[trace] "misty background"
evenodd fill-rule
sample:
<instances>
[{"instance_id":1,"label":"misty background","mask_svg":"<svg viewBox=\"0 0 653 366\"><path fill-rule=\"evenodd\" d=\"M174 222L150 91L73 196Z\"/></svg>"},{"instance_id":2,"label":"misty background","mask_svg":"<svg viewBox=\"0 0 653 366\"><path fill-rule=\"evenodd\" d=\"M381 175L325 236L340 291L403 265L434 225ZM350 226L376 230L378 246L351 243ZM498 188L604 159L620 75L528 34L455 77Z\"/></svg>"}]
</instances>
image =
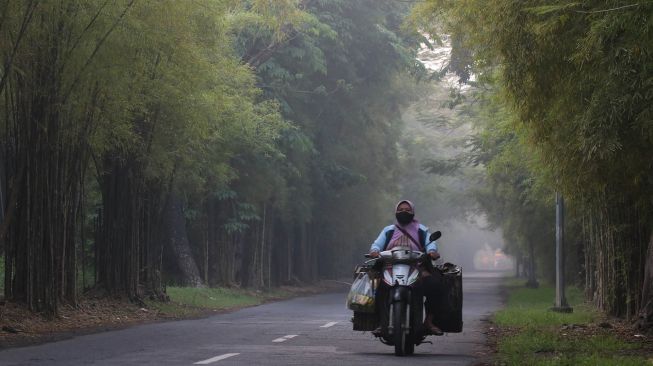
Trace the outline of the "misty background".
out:
<instances>
[{"instance_id":1,"label":"misty background","mask_svg":"<svg viewBox=\"0 0 653 366\"><path fill-rule=\"evenodd\" d=\"M478 207L476 194L484 185L484 165L468 163L476 109L472 72L463 78L457 68L468 68L452 56L465 47L453 47L446 33L431 39L410 21L413 3L390 0L138 2L127 0L100 3L48 1L5 2L5 22L0 29L0 52L7 61L0 80L3 132L0 136L0 203L2 210L0 283L6 299L54 316L62 304L75 304L88 293L167 301L167 286L271 289L285 284L308 285L320 279L349 277L383 227L392 223L396 201L407 198L416 203L418 218L432 229L444 232L439 246L445 259L473 270L478 250L485 250L486 263L503 244Z\"/></svg>"},{"instance_id":2,"label":"misty background","mask_svg":"<svg viewBox=\"0 0 653 366\"><path fill-rule=\"evenodd\" d=\"M417 58L430 73L428 79L420 81L415 91L417 100L404 110L402 117L404 125L400 142L400 163L402 171L399 181L400 197L404 197L416 203L416 217L433 231L439 230L444 234L438 241L439 249L445 261L458 264L466 270L493 269L493 265L481 265L478 261L478 255L494 256L494 251L503 249L503 240L500 231L491 227L476 203L474 194L479 185L483 184L484 166L474 167L465 163L471 148L471 137L474 132L474 124L465 110L472 101L467 100L457 105L455 100L470 94L470 86L461 82L459 77L448 69L451 59L451 46L449 37L443 37L439 43L429 39L430 44L421 46ZM497 269L508 269L504 266Z\"/></svg>"}]
</instances>

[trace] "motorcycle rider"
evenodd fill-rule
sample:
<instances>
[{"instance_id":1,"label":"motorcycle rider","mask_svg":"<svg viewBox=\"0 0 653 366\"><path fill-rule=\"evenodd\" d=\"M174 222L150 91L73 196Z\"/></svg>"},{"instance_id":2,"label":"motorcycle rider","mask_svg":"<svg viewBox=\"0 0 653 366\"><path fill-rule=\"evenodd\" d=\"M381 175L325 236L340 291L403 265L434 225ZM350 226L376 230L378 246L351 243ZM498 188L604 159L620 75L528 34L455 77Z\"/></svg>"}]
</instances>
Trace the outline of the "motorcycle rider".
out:
<instances>
[{"instance_id":1,"label":"motorcycle rider","mask_svg":"<svg viewBox=\"0 0 653 366\"><path fill-rule=\"evenodd\" d=\"M407 247L415 251L426 251L432 260L440 258L436 242L428 243L429 233L428 228L421 224L415 218L415 212L413 203L407 200L402 200L397 204L395 212L396 224L385 227L370 247L370 257L377 258L382 250L389 250L395 247ZM425 328L433 335L443 335L441 329L432 323L433 315L437 310L437 298L442 292L442 287L440 276L437 272L433 272L430 263L425 263L420 266L420 279L417 288L423 292L427 299L426 304L426 317L424 323ZM386 319L387 315L383 308L386 302L386 297L388 293L388 286L381 281L377 290L375 302L377 315L381 321L381 326L374 331L374 335L381 335L383 331L383 325L387 324Z\"/></svg>"}]
</instances>

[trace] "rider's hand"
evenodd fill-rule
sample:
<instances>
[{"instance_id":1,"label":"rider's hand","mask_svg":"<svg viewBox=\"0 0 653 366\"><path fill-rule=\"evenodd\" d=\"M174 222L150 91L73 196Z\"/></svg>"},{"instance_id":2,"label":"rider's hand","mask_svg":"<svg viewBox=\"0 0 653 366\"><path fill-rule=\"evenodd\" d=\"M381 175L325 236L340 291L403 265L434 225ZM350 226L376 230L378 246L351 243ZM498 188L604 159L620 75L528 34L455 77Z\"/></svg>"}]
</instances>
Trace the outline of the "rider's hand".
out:
<instances>
[{"instance_id":1,"label":"rider's hand","mask_svg":"<svg viewBox=\"0 0 653 366\"><path fill-rule=\"evenodd\" d=\"M378 258L380 254L379 253L378 251L373 251L369 253L369 256L372 258Z\"/></svg>"},{"instance_id":2,"label":"rider's hand","mask_svg":"<svg viewBox=\"0 0 653 366\"><path fill-rule=\"evenodd\" d=\"M432 251L428 253L431 258L431 259L436 260L441 257L439 253L435 251Z\"/></svg>"}]
</instances>

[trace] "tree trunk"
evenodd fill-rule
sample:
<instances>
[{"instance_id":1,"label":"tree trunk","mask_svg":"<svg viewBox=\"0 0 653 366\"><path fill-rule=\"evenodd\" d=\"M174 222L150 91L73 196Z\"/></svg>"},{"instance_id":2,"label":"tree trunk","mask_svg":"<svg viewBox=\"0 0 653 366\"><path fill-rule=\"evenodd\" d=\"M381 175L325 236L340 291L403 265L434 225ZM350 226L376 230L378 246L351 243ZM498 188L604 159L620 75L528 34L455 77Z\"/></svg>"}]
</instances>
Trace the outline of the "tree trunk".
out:
<instances>
[{"instance_id":1,"label":"tree trunk","mask_svg":"<svg viewBox=\"0 0 653 366\"><path fill-rule=\"evenodd\" d=\"M188 286L199 287L204 286L200 273L191 250L186 228L186 222L182 208L182 202L179 196L175 193L171 191L166 211L166 225L168 229L169 239L168 244L177 262L178 267L183 277L183 283Z\"/></svg>"},{"instance_id":2,"label":"tree trunk","mask_svg":"<svg viewBox=\"0 0 653 366\"><path fill-rule=\"evenodd\" d=\"M139 199L143 193L142 181L135 172L139 168L135 168L133 159L128 159L124 162L117 158L106 158L104 164L105 173L100 177L102 193L103 208L101 214L101 224L96 236L98 268L98 283L112 294L124 294L133 300L140 296L138 289L139 281L139 270L138 259L141 251L140 246L139 233L141 222L142 205Z\"/></svg>"},{"instance_id":3,"label":"tree trunk","mask_svg":"<svg viewBox=\"0 0 653 366\"><path fill-rule=\"evenodd\" d=\"M638 328L647 330L653 328L653 233L652 231L650 238L646 257L645 268L640 306L637 322Z\"/></svg>"},{"instance_id":4,"label":"tree trunk","mask_svg":"<svg viewBox=\"0 0 653 366\"><path fill-rule=\"evenodd\" d=\"M529 277L525 287L534 288L538 288L539 284L536 277L536 264L534 250L534 245L533 241L529 241Z\"/></svg>"}]
</instances>

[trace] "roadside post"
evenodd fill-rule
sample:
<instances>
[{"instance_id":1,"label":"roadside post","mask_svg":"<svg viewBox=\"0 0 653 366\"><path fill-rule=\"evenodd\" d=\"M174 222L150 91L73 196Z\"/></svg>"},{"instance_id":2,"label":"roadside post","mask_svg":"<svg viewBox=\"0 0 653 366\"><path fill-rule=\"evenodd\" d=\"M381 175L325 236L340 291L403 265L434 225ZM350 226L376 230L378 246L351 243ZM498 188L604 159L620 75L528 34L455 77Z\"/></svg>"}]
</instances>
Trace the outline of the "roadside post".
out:
<instances>
[{"instance_id":1,"label":"roadside post","mask_svg":"<svg viewBox=\"0 0 653 366\"><path fill-rule=\"evenodd\" d=\"M565 294L565 285L564 266L565 262L564 253L564 200L562 195L560 192L556 192L556 283L555 300L554 307L550 309L557 312L569 313L573 312L573 308L568 305Z\"/></svg>"}]
</instances>

